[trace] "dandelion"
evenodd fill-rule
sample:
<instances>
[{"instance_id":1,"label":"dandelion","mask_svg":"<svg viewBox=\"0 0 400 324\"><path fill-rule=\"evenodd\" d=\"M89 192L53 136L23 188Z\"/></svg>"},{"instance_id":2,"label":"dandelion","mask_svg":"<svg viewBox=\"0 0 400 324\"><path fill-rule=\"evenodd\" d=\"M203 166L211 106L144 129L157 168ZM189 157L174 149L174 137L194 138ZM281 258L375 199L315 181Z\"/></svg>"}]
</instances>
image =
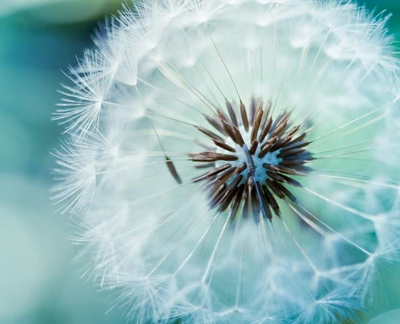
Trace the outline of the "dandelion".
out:
<instances>
[{"instance_id":1,"label":"dandelion","mask_svg":"<svg viewBox=\"0 0 400 324\"><path fill-rule=\"evenodd\" d=\"M153 0L125 9L96 34L96 49L87 51L76 69L71 69L73 85L62 90L65 98L55 116L66 128L62 149L56 152L60 167L54 198L73 219L77 227L76 243L82 244L90 261L84 272L103 288L120 292L114 305L127 309L127 317L135 323L163 322L200 323L324 323L353 322L384 300L387 286L395 287L395 273L399 266L400 194L398 161L399 131L399 62L394 51L393 40L385 28L386 16L375 17L348 1L236 0Z\"/></svg>"}]
</instances>

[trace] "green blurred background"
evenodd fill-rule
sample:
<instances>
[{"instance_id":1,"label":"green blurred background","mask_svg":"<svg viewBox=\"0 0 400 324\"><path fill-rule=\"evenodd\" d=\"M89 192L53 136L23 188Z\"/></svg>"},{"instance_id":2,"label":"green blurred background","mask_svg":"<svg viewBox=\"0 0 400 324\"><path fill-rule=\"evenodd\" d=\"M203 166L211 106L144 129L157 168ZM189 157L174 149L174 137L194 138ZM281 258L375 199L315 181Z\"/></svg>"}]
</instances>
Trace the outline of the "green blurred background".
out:
<instances>
[{"instance_id":1,"label":"green blurred background","mask_svg":"<svg viewBox=\"0 0 400 324\"><path fill-rule=\"evenodd\" d=\"M57 91L65 78L61 72L77 62L75 56L80 56L85 48L91 47L90 37L98 21L121 8L121 0L0 0L0 324L56 324L127 323L117 308L105 315L112 304L112 296L103 292L98 293L91 283L80 278L82 265L74 262L75 249L67 238L73 231L66 216L59 215L48 197L51 184L51 170L54 166L54 160L50 153L58 144L58 136L62 130L50 118L60 97ZM376 7L378 12L385 9L394 14L389 25L393 33L400 33L400 0L369 0L361 2L372 9Z\"/></svg>"}]
</instances>

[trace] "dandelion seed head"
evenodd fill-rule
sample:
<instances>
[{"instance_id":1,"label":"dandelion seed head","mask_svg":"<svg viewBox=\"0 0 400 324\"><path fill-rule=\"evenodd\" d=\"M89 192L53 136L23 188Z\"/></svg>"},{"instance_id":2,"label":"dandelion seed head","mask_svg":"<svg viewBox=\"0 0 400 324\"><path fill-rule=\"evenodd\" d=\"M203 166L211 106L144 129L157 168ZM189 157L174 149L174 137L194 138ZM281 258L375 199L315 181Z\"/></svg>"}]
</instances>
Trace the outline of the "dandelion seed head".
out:
<instances>
[{"instance_id":1,"label":"dandelion seed head","mask_svg":"<svg viewBox=\"0 0 400 324\"><path fill-rule=\"evenodd\" d=\"M380 275L397 270L400 194L397 149L399 142L398 58L394 54L393 39L386 31L384 14L374 16L351 2L328 0L321 1L265 0L154 0L127 7L117 17L106 22L95 35L95 49L87 51L69 75L72 85L66 85L62 91L64 98L54 117L66 128L61 147L55 154L59 165L53 197L63 212L72 214L77 230L75 242L83 246L82 253L91 260L83 272L104 288L120 292L114 304L126 309L126 316L135 323L179 321L183 323L306 323L321 322L338 323L370 308L382 295L376 287Z\"/></svg>"}]
</instances>

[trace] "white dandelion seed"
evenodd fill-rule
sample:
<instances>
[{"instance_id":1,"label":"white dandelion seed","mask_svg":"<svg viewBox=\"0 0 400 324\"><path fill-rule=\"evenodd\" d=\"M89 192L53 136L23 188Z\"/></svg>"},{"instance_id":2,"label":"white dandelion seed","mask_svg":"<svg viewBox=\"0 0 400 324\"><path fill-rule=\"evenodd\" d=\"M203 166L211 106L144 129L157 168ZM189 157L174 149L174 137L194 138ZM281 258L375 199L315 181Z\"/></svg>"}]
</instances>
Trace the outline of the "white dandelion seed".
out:
<instances>
[{"instance_id":1,"label":"white dandelion seed","mask_svg":"<svg viewBox=\"0 0 400 324\"><path fill-rule=\"evenodd\" d=\"M385 299L385 281L394 284L400 256L400 177L398 158L399 137L399 62L393 46L393 39L385 30L386 16L373 17L365 10L348 1L250 0L155 0L142 2L105 25L105 31L96 35L96 49L88 51L71 76L74 86L65 86L65 98L55 118L65 126L68 139L56 153L60 165L54 198L62 204L62 210L73 214L78 228L76 243L84 245L83 253L92 259L83 272L105 288L121 292L114 305L127 308L127 317L135 323L161 322L202 323L328 323L352 321Z\"/></svg>"}]
</instances>

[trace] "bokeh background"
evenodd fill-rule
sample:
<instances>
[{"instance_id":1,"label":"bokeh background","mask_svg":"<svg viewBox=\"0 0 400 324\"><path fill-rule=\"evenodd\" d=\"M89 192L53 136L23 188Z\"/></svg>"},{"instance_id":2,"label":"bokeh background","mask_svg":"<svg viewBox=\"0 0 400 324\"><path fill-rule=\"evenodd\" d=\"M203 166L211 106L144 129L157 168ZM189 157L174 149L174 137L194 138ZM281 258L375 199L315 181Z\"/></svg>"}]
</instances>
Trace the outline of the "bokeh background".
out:
<instances>
[{"instance_id":1,"label":"bokeh background","mask_svg":"<svg viewBox=\"0 0 400 324\"><path fill-rule=\"evenodd\" d=\"M55 164L50 152L57 146L61 128L50 120L60 96L56 91L65 80L61 70L67 71L68 64L75 65L76 56L80 56L85 48L91 47L91 35L97 23L102 21L104 16L115 13L122 8L121 0L0 0L0 324L117 324L126 322L118 308L106 313L112 305L112 296L104 292L99 292L91 283L81 278L82 265L74 261L76 250L67 237L74 232L66 216L59 215L49 199L49 190L52 180L51 170ZM392 33L400 36L400 0L368 0L361 2L378 13L383 10L393 13L389 25ZM390 324L400 323L400 313L395 311L375 320L370 324Z\"/></svg>"}]
</instances>

